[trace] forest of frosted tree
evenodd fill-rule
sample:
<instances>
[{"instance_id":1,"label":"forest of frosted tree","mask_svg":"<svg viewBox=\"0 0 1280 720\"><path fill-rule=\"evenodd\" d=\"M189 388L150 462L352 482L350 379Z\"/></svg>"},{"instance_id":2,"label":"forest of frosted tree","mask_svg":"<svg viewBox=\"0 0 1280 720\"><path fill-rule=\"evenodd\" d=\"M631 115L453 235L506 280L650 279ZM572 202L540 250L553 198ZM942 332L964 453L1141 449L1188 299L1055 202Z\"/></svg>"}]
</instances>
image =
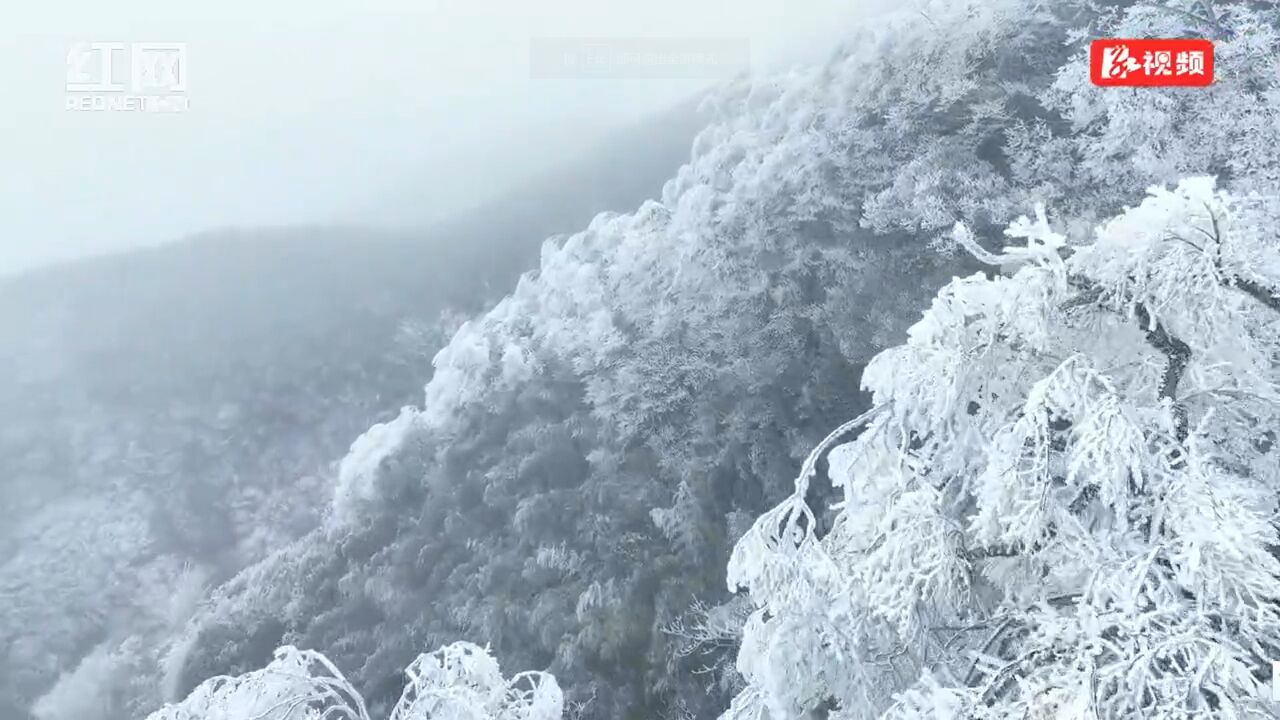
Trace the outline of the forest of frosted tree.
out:
<instances>
[{"instance_id":1,"label":"forest of frosted tree","mask_svg":"<svg viewBox=\"0 0 1280 720\"><path fill-rule=\"evenodd\" d=\"M280 439L270 415L159 412L136 420L138 431L173 438L145 454L82 439L116 420L64 412L59 428L0 427L0 497L24 519L1 531L0 598L0 718L51 720L631 720L1269 718L1280 714L1271 697L1272 662L1280 657L1280 6L1271 0L919 0L853 28L824 64L730 83L705 101L713 117L660 197L546 241L537 266L496 297L432 307L405 323L395 313L333 309L356 329L316 332L310 343L336 334L369 377L355 386L325 379L304 350L275 368L293 383L280 412L305 412L349 450L328 472L293 461L326 447L315 433ZM1205 88L1098 88L1089 83L1087 44L1095 37L1208 37L1216 46L1216 82ZM52 473L48 438L59 431L75 449L66 463L108 468L109 491L79 495L73 482L28 496L22 480ZM63 397L35 380L0 390L32 408ZM375 328L395 333L397 353L367 357ZM373 409L408 386L414 396L389 415ZM364 409L348 416L315 409L328 403ZM38 510L61 492L57 513Z\"/></svg>"}]
</instances>

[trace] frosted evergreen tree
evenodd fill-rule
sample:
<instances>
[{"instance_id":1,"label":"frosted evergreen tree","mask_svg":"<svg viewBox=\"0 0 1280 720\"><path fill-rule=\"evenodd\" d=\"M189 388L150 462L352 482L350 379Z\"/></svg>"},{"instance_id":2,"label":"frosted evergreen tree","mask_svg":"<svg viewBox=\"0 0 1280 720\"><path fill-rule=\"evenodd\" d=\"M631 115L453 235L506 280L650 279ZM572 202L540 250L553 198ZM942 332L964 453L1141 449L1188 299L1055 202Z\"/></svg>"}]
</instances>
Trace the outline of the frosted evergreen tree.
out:
<instances>
[{"instance_id":1,"label":"frosted evergreen tree","mask_svg":"<svg viewBox=\"0 0 1280 720\"><path fill-rule=\"evenodd\" d=\"M310 720L322 718L337 720L368 720L369 716L360 695L333 664L321 654L286 646L277 650L273 661L264 668L235 677L217 677L207 680L196 688L180 703L169 705L148 716L148 720L243 720L247 718L266 720Z\"/></svg>"},{"instance_id":2,"label":"frosted evergreen tree","mask_svg":"<svg viewBox=\"0 0 1280 720\"><path fill-rule=\"evenodd\" d=\"M955 241L1004 273L957 278L944 288L902 345L877 355L863 376L875 409L839 428L809 456L791 498L760 518L737 546L730 564L730 585L748 589L757 609L748 621L737 665L749 682L724 718L874 717L1103 718L1269 717L1270 660L1280 657L1280 565L1275 521L1280 478L1275 452L1280 344L1280 238L1273 200L1231 197L1202 176L1163 190L1097 228L1090 243L1071 247L1041 209L1005 231L1019 243L997 254L983 249L968 227L956 225ZM833 530L819 537L806 495L817 461L829 452L831 481L843 492Z\"/></svg>"},{"instance_id":3,"label":"frosted evergreen tree","mask_svg":"<svg viewBox=\"0 0 1280 720\"><path fill-rule=\"evenodd\" d=\"M168 705L147 717L152 720L371 720L361 695L323 654L287 646L277 649L274 660L265 668L235 677L218 677L205 681L180 703ZM539 672L522 672L507 680L488 650L462 641L418 657L407 669L408 682L389 720L558 720L563 712L563 696L553 676Z\"/></svg>"},{"instance_id":4,"label":"frosted evergreen tree","mask_svg":"<svg viewBox=\"0 0 1280 720\"><path fill-rule=\"evenodd\" d=\"M391 720L559 720L563 711L563 696L554 678L542 672L522 672L507 680L502 675L497 662L486 649L467 643L454 643L431 654L420 656L408 669L409 682L391 716Z\"/></svg>"}]
</instances>

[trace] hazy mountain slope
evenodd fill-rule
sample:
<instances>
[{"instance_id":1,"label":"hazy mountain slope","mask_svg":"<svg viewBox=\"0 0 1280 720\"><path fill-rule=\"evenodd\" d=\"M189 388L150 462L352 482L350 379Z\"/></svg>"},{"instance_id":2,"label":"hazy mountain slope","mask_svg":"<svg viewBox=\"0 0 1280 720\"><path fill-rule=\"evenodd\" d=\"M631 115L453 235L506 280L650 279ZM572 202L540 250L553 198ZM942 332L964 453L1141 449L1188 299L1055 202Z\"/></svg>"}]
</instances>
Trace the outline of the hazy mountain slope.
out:
<instances>
[{"instance_id":1,"label":"hazy mountain slope","mask_svg":"<svg viewBox=\"0 0 1280 720\"><path fill-rule=\"evenodd\" d=\"M794 472L816 441L865 406L857 384L862 366L909 324L948 277L976 269L943 252L958 220L991 239L1039 200L1072 219L1071 236L1095 213L1111 213L1141 197L1142 188L1206 166L1240 178L1277 167L1272 92L1246 42L1232 48L1254 71L1205 93L1161 93L1156 115L1149 95L1096 92L1076 63L1060 74L1092 27L1111 13L1090 3L939 1L862 29L827 64L727 89L719 104L723 114L695 140L693 156L655 201L627 214L599 217L582 231L547 246L538 270L523 277L508 297L456 334L438 359L422 405L370 430L353 448L335 498L336 520L220 587L211 606L189 625L181 691L214 674L258 668L275 643L323 650L381 711L393 705L405 681L402 669L419 653L458 639L491 644L511 666L553 670L581 718L712 717L740 689L732 662L746 602L728 600L724 572L730 549L757 513L793 492ZM778 627L755 651L770 650L767 691L806 694L777 712L748 698L743 717L824 717L832 708L808 688L847 679L788 674L823 652L848 657L839 627L793 638L795 625ZM1151 1L1138 10L1168 36L1211 32L1178 8ZM829 499L816 482L791 518L805 532L830 530ZM694 600L723 604L710 635L682 617ZM787 579L795 563L781 560L760 573ZM964 367L968 354L936 356L939 366ZM1211 121L1220 104L1246 123ZM770 621L770 610L757 606L750 628ZM924 438L905 437L892 450L909 450Z\"/></svg>"},{"instance_id":2,"label":"hazy mountain slope","mask_svg":"<svg viewBox=\"0 0 1280 720\"><path fill-rule=\"evenodd\" d=\"M8 411L0 421L0 547L7 559L0 567L0 703L25 706L94 647L110 647L166 610L152 607L170 585L191 580L215 581L314 526L332 492L330 465L363 429L419 398L432 352L447 339L436 320L444 310L474 311L535 264L546 233L580 226L601 210L631 206L655 194L686 153L694 130L669 118L693 116L686 106L657 123L664 131L626 134L542 179L437 227L413 231L347 227L305 227L214 231L166 246L46 268L0 282L0 405ZM97 518L120 516L128 521L118 527Z\"/></svg>"}]
</instances>

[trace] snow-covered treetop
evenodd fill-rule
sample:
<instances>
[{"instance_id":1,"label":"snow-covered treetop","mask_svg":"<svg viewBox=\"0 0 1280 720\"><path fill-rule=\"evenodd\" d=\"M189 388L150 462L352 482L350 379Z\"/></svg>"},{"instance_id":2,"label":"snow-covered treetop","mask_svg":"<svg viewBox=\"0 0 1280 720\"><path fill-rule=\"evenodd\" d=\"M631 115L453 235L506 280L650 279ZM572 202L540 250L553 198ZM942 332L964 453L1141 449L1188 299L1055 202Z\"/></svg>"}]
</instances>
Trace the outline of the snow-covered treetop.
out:
<instances>
[{"instance_id":1,"label":"snow-covered treetop","mask_svg":"<svg viewBox=\"0 0 1280 720\"><path fill-rule=\"evenodd\" d=\"M1200 176L1151 192L1146 201L1098 227L1090 244L1071 249L1040 212L1011 224L1005 235L1020 242L998 254L983 250L965 226L956 228L956 241L1008 274L958 278L944 288L903 345L880 354L863 375L877 408L838 430L809 458L792 497L760 519L734 550L729 585L747 589L759 608L748 622L738 666L750 683L725 718L798 717L825 704L838 717L1270 717L1262 692L1280 648L1280 563L1274 554L1280 471L1273 449L1280 413L1280 313L1277 214L1263 220L1256 202L1237 200ZM816 460L835 444L828 457L833 484L843 492L833 530L819 538L805 497Z\"/></svg>"},{"instance_id":2,"label":"snow-covered treetop","mask_svg":"<svg viewBox=\"0 0 1280 720\"><path fill-rule=\"evenodd\" d=\"M391 720L559 720L563 711L563 696L554 678L546 673L534 672L519 673L508 680L503 678L497 662L487 650L467 643L454 643L431 654L420 656L408 669L409 683L391 715Z\"/></svg>"},{"instance_id":3,"label":"snow-covered treetop","mask_svg":"<svg viewBox=\"0 0 1280 720\"><path fill-rule=\"evenodd\" d=\"M287 646L276 650L275 659L265 668L236 677L219 677L205 681L180 703L169 705L150 715L147 720L370 720L361 696L323 654ZM389 715L389 720L559 720L563 711L563 696L554 678L546 673L524 672L505 680L497 663L486 648L460 642L420 656L407 668L408 682L401 698Z\"/></svg>"},{"instance_id":4,"label":"snow-covered treetop","mask_svg":"<svg viewBox=\"0 0 1280 720\"><path fill-rule=\"evenodd\" d=\"M369 720L362 697L349 684L343 676L322 654L286 646L277 650L273 661L265 668L236 677L215 677L203 682L180 703L168 705L149 716L147 720L329 720Z\"/></svg>"}]
</instances>

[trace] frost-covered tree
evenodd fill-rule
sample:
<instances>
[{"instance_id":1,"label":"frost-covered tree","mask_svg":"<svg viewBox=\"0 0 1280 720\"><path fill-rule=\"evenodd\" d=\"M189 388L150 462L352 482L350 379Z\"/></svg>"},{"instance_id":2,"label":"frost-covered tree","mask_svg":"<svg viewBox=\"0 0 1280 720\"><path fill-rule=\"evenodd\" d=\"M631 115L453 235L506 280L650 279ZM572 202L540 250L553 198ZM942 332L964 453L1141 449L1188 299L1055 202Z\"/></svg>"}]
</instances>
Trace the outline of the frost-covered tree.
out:
<instances>
[{"instance_id":1,"label":"frost-covered tree","mask_svg":"<svg viewBox=\"0 0 1280 720\"><path fill-rule=\"evenodd\" d=\"M235 677L219 677L206 680L180 703L168 705L147 717L151 720L367 720L371 719L362 697L325 655L288 646L276 650L274 660L264 668ZM389 716L390 720L559 720L563 711L563 697L553 676L538 672L522 672L507 680L486 648L460 642L420 656L407 668L408 684Z\"/></svg>"},{"instance_id":2,"label":"frost-covered tree","mask_svg":"<svg viewBox=\"0 0 1280 720\"><path fill-rule=\"evenodd\" d=\"M243 720L247 718L260 718L264 720L310 720L324 718L339 720L368 720L369 716L360 695L333 664L320 653L285 646L277 650L273 661L264 668L236 677L217 677L208 679L197 687L180 703L168 705L148 716L148 720Z\"/></svg>"},{"instance_id":3,"label":"frost-covered tree","mask_svg":"<svg viewBox=\"0 0 1280 720\"><path fill-rule=\"evenodd\" d=\"M559 720L563 712L563 696L554 678L542 672L522 672L508 680L503 677L497 663L487 650L468 643L454 643L428 655L421 655L407 670L409 682L391 715L391 720Z\"/></svg>"},{"instance_id":4,"label":"frost-covered tree","mask_svg":"<svg viewBox=\"0 0 1280 720\"><path fill-rule=\"evenodd\" d=\"M1098 227L1089 243L1072 247L1040 210L1006 229L1016 244L997 254L984 250L967 226L955 227L956 242L1006 273L958 278L944 287L904 344L876 356L863 377L875 408L833 433L806 462L792 497L760 518L736 548L730 566L730 585L748 589L757 609L747 622L738 666L750 683L724 718L792 718L827 710L832 718L1104 718L1269 717L1270 660L1280 656L1280 541L1275 522L1280 481L1275 444L1280 415L1280 216L1274 198L1233 197L1202 176L1151 191L1148 199ZM833 529L820 536L805 495L817 458L829 452L831 480L842 492Z\"/></svg>"}]
</instances>

